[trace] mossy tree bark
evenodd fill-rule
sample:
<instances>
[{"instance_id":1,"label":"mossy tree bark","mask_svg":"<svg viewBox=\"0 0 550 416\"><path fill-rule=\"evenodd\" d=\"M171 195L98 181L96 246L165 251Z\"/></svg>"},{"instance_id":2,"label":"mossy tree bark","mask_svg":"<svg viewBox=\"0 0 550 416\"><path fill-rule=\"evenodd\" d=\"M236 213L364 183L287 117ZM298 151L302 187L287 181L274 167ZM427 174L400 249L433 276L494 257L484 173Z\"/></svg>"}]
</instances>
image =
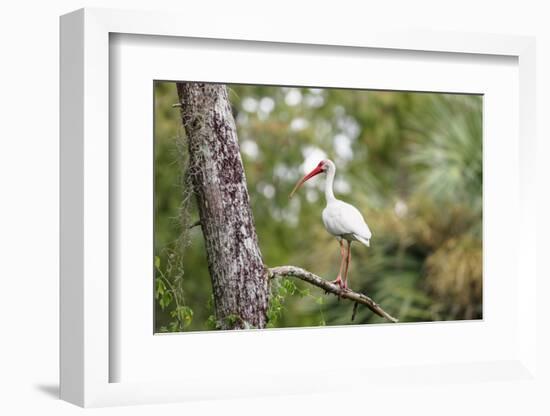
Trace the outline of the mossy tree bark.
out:
<instances>
[{"instance_id":1,"label":"mossy tree bark","mask_svg":"<svg viewBox=\"0 0 550 416\"><path fill-rule=\"evenodd\" d=\"M259 247L250 204L245 175L239 149L237 134L226 87L218 84L196 83L176 83L181 107L182 120L187 136L189 152L189 170L199 209L200 221L205 242L208 265L212 283L217 321L221 329L262 328L267 324L268 290L268 275L264 267Z\"/></svg>"}]
</instances>

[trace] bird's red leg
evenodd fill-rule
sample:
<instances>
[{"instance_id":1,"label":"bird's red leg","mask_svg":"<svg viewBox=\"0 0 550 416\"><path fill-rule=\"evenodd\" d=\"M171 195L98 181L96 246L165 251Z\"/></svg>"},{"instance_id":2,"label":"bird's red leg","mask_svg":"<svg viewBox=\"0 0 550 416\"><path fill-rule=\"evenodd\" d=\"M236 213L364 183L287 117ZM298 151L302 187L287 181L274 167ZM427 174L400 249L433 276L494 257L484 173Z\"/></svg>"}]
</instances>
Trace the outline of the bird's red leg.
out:
<instances>
[{"instance_id":1,"label":"bird's red leg","mask_svg":"<svg viewBox=\"0 0 550 416\"><path fill-rule=\"evenodd\" d=\"M342 240L339 240L340 247L341 259L339 271L337 278L337 279L331 282L332 283L336 284L341 288L343 284L342 275L344 264L345 259L344 246L342 242Z\"/></svg>"},{"instance_id":2,"label":"bird's red leg","mask_svg":"<svg viewBox=\"0 0 550 416\"><path fill-rule=\"evenodd\" d=\"M351 259L351 241L348 241L347 257L346 260L344 272L344 284L343 286L346 290L349 286L348 285L348 270Z\"/></svg>"}]
</instances>

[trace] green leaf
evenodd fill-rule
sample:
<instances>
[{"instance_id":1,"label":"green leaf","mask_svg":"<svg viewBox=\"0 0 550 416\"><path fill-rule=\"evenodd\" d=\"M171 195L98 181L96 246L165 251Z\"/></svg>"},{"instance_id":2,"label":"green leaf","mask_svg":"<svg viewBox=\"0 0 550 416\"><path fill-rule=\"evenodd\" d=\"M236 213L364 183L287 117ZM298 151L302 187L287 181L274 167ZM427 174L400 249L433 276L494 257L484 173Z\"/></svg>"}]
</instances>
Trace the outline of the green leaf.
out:
<instances>
[{"instance_id":1,"label":"green leaf","mask_svg":"<svg viewBox=\"0 0 550 416\"><path fill-rule=\"evenodd\" d=\"M297 290L297 288L294 282L288 279L284 279L282 283L282 287L283 287L285 292L291 295L293 295Z\"/></svg>"},{"instance_id":2,"label":"green leaf","mask_svg":"<svg viewBox=\"0 0 550 416\"><path fill-rule=\"evenodd\" d=\"M169 306L172 301L173 298L171 293L167 291L161 295L159 302L160 305L162 310L163 310L168 306Z\"/></svg>"},{"instance_id":3,"label":"green leaf","mask_svg":"<svg viewBox=\"0 0 550 416\"><path fill-rule=\"evenodd\" d=\"M206 324L207 328L212 329L216 329L218 328L218 324L216 319L214 315L210 315L207 319Z\"/></svg>"},{"instance_id":4,"label":"green leaf","mask_svg":"<svg viewBox=\"0 0 550 416\"><path fill-rule=\"evenodd\" d=\"M190 307L186 306L178 306L175 310L171 311L170 315L174 318L178 319L183 325L185 327L189 326L191 324L193 317L193 311Z\"/></svg>"},{"instance_id":5,"label":"green leaf","mask_svg":"<svg viewBox=\"0 0 550 416\"><path fill-rule=\"evenodd\" d=\"M305 297L310 295L310 292L308 288L304 288L306 289L298 290L298 292L297 292L300 297Z\"/></svg>"},{"instance_id":6,"label":"green leaf","mask_svg":"<svg viewBox=\"0 0 550 416\"><path fill-rule=\"evenodd\" d=\"M214 307L214 296L215 295L211 294L208 300L207 305L207 309L210 311L212 311Z\"/></svg>"},{"instance_id":7,"label":"green leaf","mask_svg":"<svg viewBox=\"0 0 550 416\"><path fill-rule=\"evenodd\" d=\"M166 291L166 287L162 279L158 278L156 279L156 283L155 298L158 300Z\"/></svg>"}]
</instances>

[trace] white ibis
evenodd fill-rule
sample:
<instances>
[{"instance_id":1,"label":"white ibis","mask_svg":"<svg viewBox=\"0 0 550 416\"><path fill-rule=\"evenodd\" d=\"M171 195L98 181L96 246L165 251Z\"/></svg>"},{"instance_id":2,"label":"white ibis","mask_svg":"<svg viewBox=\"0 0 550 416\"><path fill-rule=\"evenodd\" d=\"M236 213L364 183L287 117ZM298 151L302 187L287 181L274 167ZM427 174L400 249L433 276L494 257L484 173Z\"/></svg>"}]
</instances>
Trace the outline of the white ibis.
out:
<instances>
[{"instance_id":1,"label":"white ibis","mask_svg":"<svg viewBox=\"0 0 550 416\"><path fill-rule=\"evenodd\" d=\"M311 178L321 173L327 173L325 189L326 206L322 213L322 219L327 231L338 239L340 246L341 259L339 273L336 280L332 282L338 284L341 288L348 289L348 269L351 258L351 242L358 241L369 247L372 234L367 224L358 209L351 205L335 198L333 191L333 185L336 169L335 165L332 161L327 159L322 161L309 173L302 178L297 184L289 196L290 199L301 185ZM347 254L345 251L345 245L342 240L347 240Z\"/></svg>"}]
</instances>

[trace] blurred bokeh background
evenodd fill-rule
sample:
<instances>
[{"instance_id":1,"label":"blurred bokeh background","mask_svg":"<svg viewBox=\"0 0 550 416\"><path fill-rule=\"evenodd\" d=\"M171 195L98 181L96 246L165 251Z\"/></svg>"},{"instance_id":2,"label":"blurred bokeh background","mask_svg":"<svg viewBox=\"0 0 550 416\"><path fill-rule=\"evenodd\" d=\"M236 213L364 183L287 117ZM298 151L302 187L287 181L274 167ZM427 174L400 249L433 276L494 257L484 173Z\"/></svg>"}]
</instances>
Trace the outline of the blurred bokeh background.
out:
<instances>
[{"instance_id":1,"label":"blurred bokeh background","mask_svg":"<svg viewBox=\"0 0 550 416\"><path fill-rule=\"evenodd\" d=\"M324 228L320 215L325 205L323 190L324 176L319 176L307 183L291 201L287 197L297 180L324 158L331 158L337 166L335 193L337 197L358 207L373 232L370 249L353 243L350 279L352 289L369 295L388 312L403 322L478 319L482 318L482 97L478 95L234 85L228 85L261 250L266 266L296 265L332 281L337 275L340 256L338 242ZM214 328L211 288L200 227L188 228L199 217L185 172L186 160L185 133L181 125L179 109L173 106L178 100L174 82L155 82L155 330L162 332L207 330ZM384 322L366 308L359 306L355 320L351 321L353 303L338 299L300 281L284 279L273 285L269 315L271 327L286 327L354 324Z\"/></svg>"}]
</instances>

